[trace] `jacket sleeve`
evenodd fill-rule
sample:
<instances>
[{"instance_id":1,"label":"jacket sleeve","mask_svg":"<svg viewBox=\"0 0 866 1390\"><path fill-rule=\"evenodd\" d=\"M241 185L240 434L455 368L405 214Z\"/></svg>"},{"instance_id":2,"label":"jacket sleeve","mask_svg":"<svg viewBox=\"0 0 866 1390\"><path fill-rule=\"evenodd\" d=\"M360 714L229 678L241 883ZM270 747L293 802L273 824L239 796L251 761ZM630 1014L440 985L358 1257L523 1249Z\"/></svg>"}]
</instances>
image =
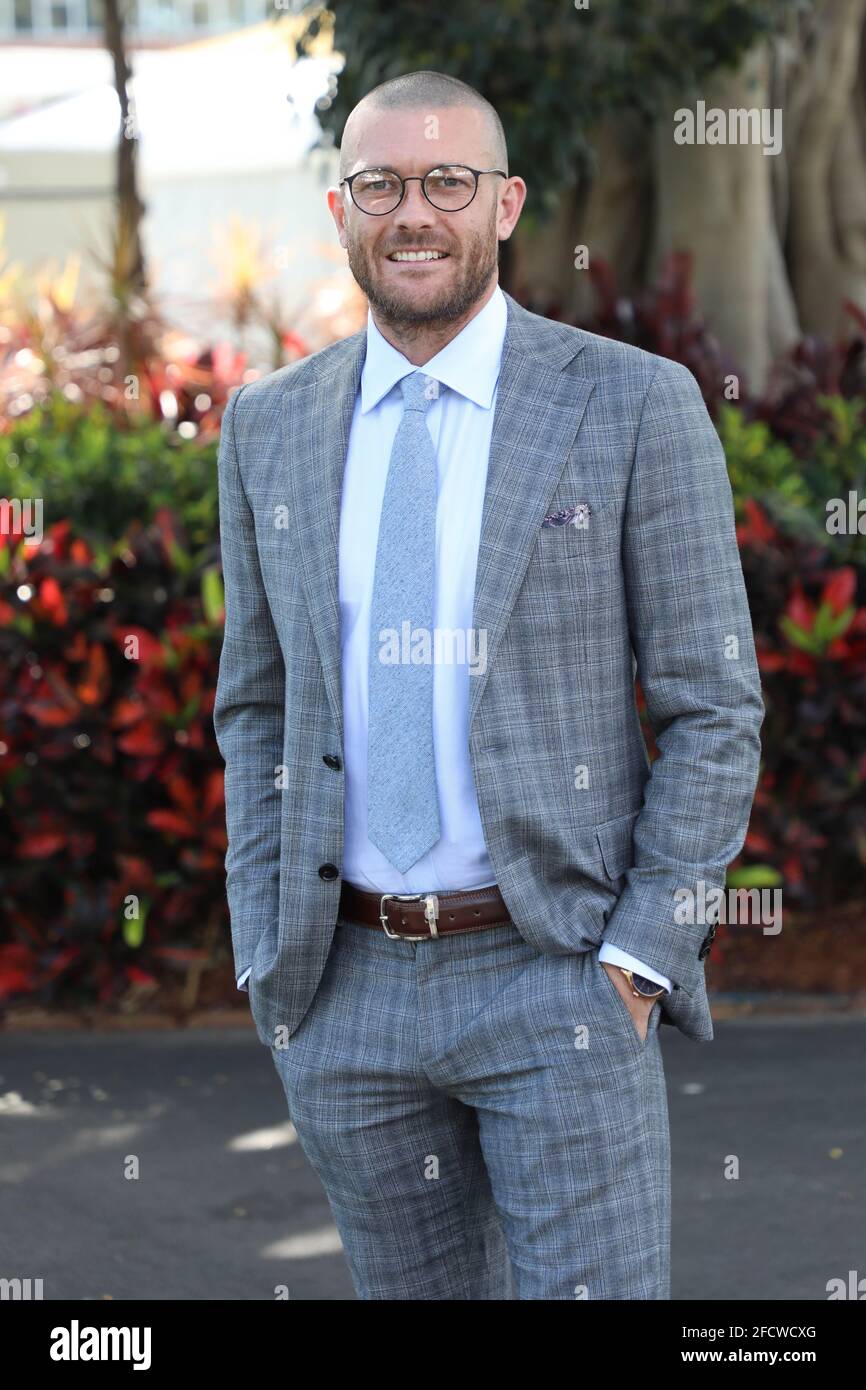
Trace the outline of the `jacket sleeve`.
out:
<instances>
[{"instance_id":1,"label":"jacket sleeve","mask_svg":"<svg viewBox=\"0 0 866 1390\"><path fill-rule=\"evenodd\" d=\"M237 457L235 426L243 386L230 398L223 415L218 461L220 531L225 602L225 629L219 665L213 720L217 742L225 764L225 796L228 845L225 862L236 979L248 969L263 930L278 923L280 856L280 791L275 782L283 748L285 668L259 565L254 519L244 488Z\"/></svg>"},{"instance_id":2,"label":"jacket sleeve","mask_svg":"<svg viewBox=\"0 0 866 1390\"><path fill-rule=\"evenodd\" d=\"M723 450L693 375L683 366L665 360L652 379L643 402L626 505L622 549L630 634L648 713L659 751L644 789L644 800L634 828L634 865L626 872L626 884L607 922L603 939L650 962L689 995L698 987L704 967L699 952L710 922L700 920L700 880L708 892L724 888L727 867L743 847L758 776L763 705L751 620L736 537L732 494ZM695 893L695 911L688 922L682 889Z\"/></svg>"}]
</instances>

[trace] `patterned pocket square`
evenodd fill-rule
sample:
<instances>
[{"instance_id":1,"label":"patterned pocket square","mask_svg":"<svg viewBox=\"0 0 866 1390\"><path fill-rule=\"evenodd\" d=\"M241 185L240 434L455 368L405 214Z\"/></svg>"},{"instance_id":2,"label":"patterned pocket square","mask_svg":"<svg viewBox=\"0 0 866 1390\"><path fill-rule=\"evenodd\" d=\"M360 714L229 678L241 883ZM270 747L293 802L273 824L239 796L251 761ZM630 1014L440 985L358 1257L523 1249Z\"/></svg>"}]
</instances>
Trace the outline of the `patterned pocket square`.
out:
<instances>
[{"instance_id":1,"label":"patterned pocket square","mask_svg":"<svg viewBox=\"0 0 866 1390\"><path fill-rule=\"evenodd\" d=\"M542 522L542 528L556 527L570 524L582 527L586 525L590 514L590 508L588 503L583 502L575 505L546 515Z\"/></svg>"}]
</instances>

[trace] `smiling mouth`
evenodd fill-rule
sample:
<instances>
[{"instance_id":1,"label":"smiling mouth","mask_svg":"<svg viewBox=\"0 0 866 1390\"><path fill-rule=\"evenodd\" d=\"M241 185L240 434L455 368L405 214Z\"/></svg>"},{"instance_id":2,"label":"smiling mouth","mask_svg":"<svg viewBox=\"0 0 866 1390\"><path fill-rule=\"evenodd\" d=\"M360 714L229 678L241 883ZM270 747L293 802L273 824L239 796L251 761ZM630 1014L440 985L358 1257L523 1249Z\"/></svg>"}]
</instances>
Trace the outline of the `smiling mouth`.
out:
<instances>
[{"instance_id":1,"label":"smiling mouth","mask_svg":"<svg viewBox=\"0 0 866 1390\"><path fill-rule=\"evenodd\" d=\"M421 250L417 251L396 251L389 254L387 258L391 263L412 264L424 264L449 258L448 253L431 250Z\"/></svg>"}]
</instances>

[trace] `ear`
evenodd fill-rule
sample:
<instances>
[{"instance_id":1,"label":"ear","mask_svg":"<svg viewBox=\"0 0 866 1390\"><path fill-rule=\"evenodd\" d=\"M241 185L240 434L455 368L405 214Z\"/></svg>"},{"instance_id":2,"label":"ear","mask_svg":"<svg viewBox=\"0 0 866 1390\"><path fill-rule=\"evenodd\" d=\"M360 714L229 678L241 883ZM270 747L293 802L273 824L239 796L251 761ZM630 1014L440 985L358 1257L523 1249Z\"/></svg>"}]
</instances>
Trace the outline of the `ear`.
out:
<instances>
[{"instance_id":1,"label":"ear","mask_svg":"<svg viewBox=\"0 0 866 1390\"><path fill-rule=\"evenodd\" d=\"M343 189L338 186L332 186L327 189L326 198L329 210L334 220L341 246L346 249L347 245L346 224L346 212L343 194Z\"/></svg>"},{"instance_id":2,"label":"ear","mask_svg":"<svg viewBox=\"0 0 866 1390\"><path fill-rule=\"evenodd\" d=\"M497 225L498 239L502 241L509 239L519 219L527 194L527 187L523 179L514 175L502 184L499 199Z\"/></svg>"}]
</instances>

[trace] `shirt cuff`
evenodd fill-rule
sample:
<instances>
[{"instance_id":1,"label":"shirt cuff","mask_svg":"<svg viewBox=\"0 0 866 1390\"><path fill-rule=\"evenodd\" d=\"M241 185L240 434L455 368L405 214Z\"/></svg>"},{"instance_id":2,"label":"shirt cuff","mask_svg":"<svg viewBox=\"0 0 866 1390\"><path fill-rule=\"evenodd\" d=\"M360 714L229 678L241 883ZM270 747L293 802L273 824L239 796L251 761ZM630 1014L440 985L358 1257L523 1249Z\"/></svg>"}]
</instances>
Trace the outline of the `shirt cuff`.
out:
<instances>
[{"instance_id":1,"label":"shirt cuff","mask_svg":"<svg viewBox=\"0 0 866 1390\"><path fill-rule=\"evenodd\" d=\"M608 961L613 964L630 969L664 987L670 992L673 988L672 981L646 964L612 944L602 940L598 955L599 961Z\"/></svg>"},{"instance_id":2,"label":"shirt cuff","mask_svg":"<svg viewBox=\"0 0 866 1390\"><path fill-rule=\"evenodd\" d=\"M237 987L244 992L248 992L246 982L251 972L251 967L248 967L237 980Z\"/></svg>"}]
</instances>

